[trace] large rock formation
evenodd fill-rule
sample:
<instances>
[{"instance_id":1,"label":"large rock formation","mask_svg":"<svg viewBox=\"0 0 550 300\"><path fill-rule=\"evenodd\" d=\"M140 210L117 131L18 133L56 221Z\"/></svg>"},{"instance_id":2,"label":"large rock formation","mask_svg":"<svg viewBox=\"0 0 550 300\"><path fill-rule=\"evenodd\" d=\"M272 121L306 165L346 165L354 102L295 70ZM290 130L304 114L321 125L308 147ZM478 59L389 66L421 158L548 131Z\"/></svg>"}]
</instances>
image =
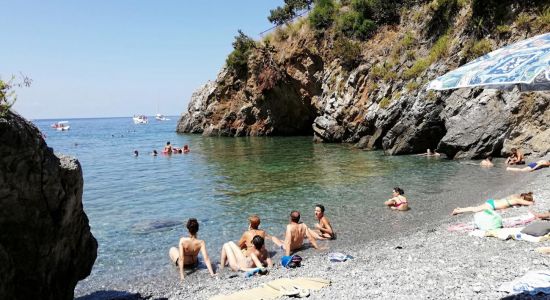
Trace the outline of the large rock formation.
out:
<instances>
[{"instance_id":1,"label":"large rock formation","mask_svg":"<svg viewBox=\"0 0 550 300\"><path fill-rule=\"evenodd\" d=\"M83 181L81 168L79 162L73 158L62 156L58 158L46 144L37 128L14 113L9 112L0 118L0 299L72 299L77 282L89 275L97 255L97 243L90 231L87 217L83 210L82 201Z\"/></svg>"},{"instance_id":2,"label":"large rock formation","mask_svg":"<svg viewBox=\"0 0 550 300\"><path fill-rule=\"evenodd\" d=\"M224 68L215 82L210 82L193 94L188 111L182 115L177 131L230 136L257 135L295 135L312 134L314 141L356 143L358 147L369 149L383 149L390 155L424 152L427 148L437 149L451 158L477 158L504 155L513 147L520 147L527 153L543 155L550 150L548 120L549 92L521 93L517 90L503 91L476 89L464 89L447 92L425 91L425 83L473 58L470 52L482 46L494 49L537 34L537 30L515 21L519 15L531 9L530 5L506 1L500 9L506 8L505 32L494 30L481 41L473 33L475 25L471 15L478 14L470 4L445 7L433 1L418 1L415 6L402 11L400 24L382 27L369 41L360 43L361 54L356 65L351 65L335 53L335 35L314 33L306 24L279 38L274 51L270 52L260 46L249 59L250 70L245 78L240 79L233 73ZM443 9L449 9L449 14L442 19Z\"/></svg>"}]
</instances>

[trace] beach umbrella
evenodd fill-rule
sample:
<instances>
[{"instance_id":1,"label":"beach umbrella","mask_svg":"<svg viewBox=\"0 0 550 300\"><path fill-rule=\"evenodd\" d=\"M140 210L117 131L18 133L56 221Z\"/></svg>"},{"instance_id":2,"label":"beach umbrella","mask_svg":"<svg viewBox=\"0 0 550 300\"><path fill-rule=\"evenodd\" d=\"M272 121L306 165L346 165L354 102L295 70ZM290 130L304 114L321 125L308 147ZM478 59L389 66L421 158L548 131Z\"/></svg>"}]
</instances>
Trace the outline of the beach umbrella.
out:
<instances>
[{"instance_id":1,"label":"beach umbrella","mask_svg":"<svg viewBox=\"0 0 550 300\"><path fill-rule=\"evenodd\" d=\"M550 90L550 33L546 33L513 44L499 49L489 53L446 74L430 82L427 88L429 90L444 90L460 88L464 88L481 87L493 89L511 89L517 85L521 91Z\"/></svg>"}]
</instances>

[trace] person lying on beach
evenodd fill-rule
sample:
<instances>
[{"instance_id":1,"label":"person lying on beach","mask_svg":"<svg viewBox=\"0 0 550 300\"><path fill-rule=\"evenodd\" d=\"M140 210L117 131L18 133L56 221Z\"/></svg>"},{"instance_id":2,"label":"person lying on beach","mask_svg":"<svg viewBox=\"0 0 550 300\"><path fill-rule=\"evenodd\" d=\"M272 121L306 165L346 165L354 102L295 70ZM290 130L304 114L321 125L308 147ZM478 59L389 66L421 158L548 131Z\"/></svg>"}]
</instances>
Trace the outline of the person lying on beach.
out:
<instances>
[{"instance_id":1,"label":"person lying on beach","mask_svg":"<svg viewBox=\"0 0 550 300\"><path fill-rule=\"evenodd\" d=\"M523 153L517 149L512 147L510 156L506 159L505 163L508 165L518 165L525 164L524 157Z\"/></svg>"},{"instance_id":2,"label":"person lying on beach","mask_svg":"<svg viewBox=\"0 0 550 300\"><path fill-rule=\"evenodd\" d=\"M197 233L199 229L198 221L194 218L190 218L188 221L186 226L189 233L189 237L182 237L179 242L179 249L175 247L171 247L169 251L169 256L174 264L179 267L180 278L183 282L184 276L184 268L196 268L198 265L198 254L201 253L204 261L209 271L211 276L216 276L212 268L210 260L207 253L205 242L197 238Z\"/></svg>"},{"instance_id":3,"label":"person lying on beach","mask_svg":"<svg viewBox=\"0 0 550 300\"><path fill-rule=\"evenodd\" d=\"M285 251L285 255L289 256L291 252L300 249L303 245L304 237L306 237L315 249L319 249L315 240L306 224L300 222L300 211L292 211L290 215L290 221L287 227L284 242L274 236L272 237L272 241L278 246Z\"/></svg>"},{"instance_id":4,"label":"person lying on beach","mask_svg":"<svg viewBox=\"0 0 550 300\"><path fill-rule=\"evenodd\" d=\"M495 165L492 162L492 156L488 156L488 157L480 162L480 166L483 167L492 167Z\"/></svg>"},{"instance_id":5,"label":"person lying on beach","mask_svg":"<svg viewBox=\"0 0 550 300\"><path fill-rule=\"evenodd\" d=\"M485 210L496 210L505 209L514 206L518 205L529 206L534 204L533 193L529 191L528 193L514 194L502 199L488 199L485 203L478 206L461 208L457 208L453 210L452 215L455 215L467 212L477 212Z\"/></svg>"},{"instance_id":6,"label":"person lying on beach","mask_svg":"<svg viewBox=\"0 0 550 300\"><path fill-rule=\"evenodd\" d=\"M392 198L386 201L384 204L392 209L396 210L405 211L409 209L408 203L406 197L404 197L404 190L398 187L394 187L392 194Z\"/></svg>"},{"instance_id":7,"label":"person lying on beach","mask_svg":"<svg viewBox=\"0 0 550 300\"><path fill-rule=\"evenodd\" d=\"M529 172L533 171L550 166L550 161L546 160L541 160L534 163L530 163L526 166L528 167L521 168L513 167L507 167L506 171L525 172Z\"/></svg>"},{"instance_id":8,"label":"person lying on beach","mask_svg":"<svg viewBox=\"0 0 550 300\"><path fill-rule=\"evenodd\" d=\"M438 157L442 154L438 153L435 149L432 153L431 149L427 149L426 153L417 154L417 156L435 157Z\"/></svg>"},{"instance_id":9,"label":"person lying on beach","mask_svg":"<svg viewBox=\"0 0 550 300\"><path fill-rule=\"evenodd\" d=\"M251 247L246 250L242 250L232 241L225 243L222 248L220 266L221 271L227 263L233 271L250 271L256 268L272 267L273 264L264 245L265 241L263 237L257 235L252 238L253 247Z\"/></svg>"},{"instance_id":10,"label":"person lying on beach","mask_svg":"<svg viewBox=\"0 0 550 300\"><path fill-rule=\"evenodd\" d=\"M329 220L325 215L325 207L319 203L315 207L315 216L319 222L315 225L316 229L314 230L310 229L313 236L317 239L325 240L328 239L335 239L335 234L333 230L332 226Z\"/></svg>"},{"instance_id":11,"label":"person lying on beach","mask_svg":"<svg viewBox=\"0 0 550 300\"><path fill-rule=\"evenodd\" d=\"M260 223L260 219L257 215L253 215L248 218L249 224L248 230L243 233L240 239L237 244L239 248L245 250L249 248L253 248L253 244L252 241L255 236L259 236L265 239L267 234L264 230L258 229Z\"/></svg>"}]
</instances>

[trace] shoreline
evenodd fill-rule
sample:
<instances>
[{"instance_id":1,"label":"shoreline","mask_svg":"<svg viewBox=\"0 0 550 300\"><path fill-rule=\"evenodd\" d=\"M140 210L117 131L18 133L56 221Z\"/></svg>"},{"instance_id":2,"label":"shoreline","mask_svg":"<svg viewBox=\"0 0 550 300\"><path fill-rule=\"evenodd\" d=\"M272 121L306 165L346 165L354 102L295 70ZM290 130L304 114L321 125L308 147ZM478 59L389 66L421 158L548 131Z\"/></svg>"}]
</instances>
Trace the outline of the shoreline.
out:
<instances>
[{"instance_id":1,"label":"shoreline","mask_svg":"<svg viewBox=\"0 0 550 300\"><path fill-rule=\"evenodd\" d=\"M256 276L249 279L244 278L243 273L235 273L226 267L221 273L216 265L217 278L211 278L206 270L201 269L187 276L184 282L180 283L176 270L158 278L146 278L120 286L101 285L96 292L77 298L82 300L99 299L140 299L144 297L176 299L206 299L219 294L229 294L244 289L254 288L272 280L285 277L318 277L331 280L333 285L311 293L309 299L359 299L363 298L388 299L405 299L448 298L457 299L502 298L510 295L495 290L503 283L524 275L527 271L548 268L550 261L543 255L533 251L536 247L545 246L550 242L533 243L511 240L504 241L494 238L468 237L468 233L447 231L448 226L455 223L472 221L473 213L460 216L429 222L415 229L396 236L380 237L370 241L360 241L354 245L346 245L344 250L338 246L338 240L324 242L320 245L329 245L330 249L318 252L310 249L297 253L304 258L302 267L295 269L283 269L279 263L281 252L276 253L273 259L276 265L267 276ZM531 209L541 212L550 207L550 189L544 187L548 176L548 171L542 170L536 172L520 174L513 185L491 187L489 191L496 197L531 190L535 197L535 206ZM327 260L327 253L337 251L352 255L354 259L341 263L333 263ZM517 207L498 212L505 218L523 215L532 207ZM218 253L209 253L215 262ZM482 203L481 198L471 204Z\"/></svg>"}]
</instances>

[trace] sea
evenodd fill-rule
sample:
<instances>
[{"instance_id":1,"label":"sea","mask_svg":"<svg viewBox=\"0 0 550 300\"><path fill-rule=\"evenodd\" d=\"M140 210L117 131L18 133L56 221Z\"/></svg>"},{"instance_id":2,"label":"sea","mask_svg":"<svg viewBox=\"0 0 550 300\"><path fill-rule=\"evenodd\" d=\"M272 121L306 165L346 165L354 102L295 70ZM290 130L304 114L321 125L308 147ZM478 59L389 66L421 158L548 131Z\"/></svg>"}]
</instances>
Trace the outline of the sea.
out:
<instances>
[{"instance_id":1,"label":"sea","mask_svg":"<svg viewBox=\"0 0 550 300\"><path fill-rule=\"evenodd\" d=\"M184 225L188 218L198 218L200 226L198 237L204 239L212 262L218 262L221 246L228 241L236 241L247 228L247 217L255 213L261 217L261 228L281 238L292 210L300 210L303 222L310 226L315 225L314 210L316 204L323 204L339 238L326 243L328 248L345 249L347 245L373 241L396 234L412 232L428 224L452 220L450 213L457 206L479 204L488 198L505 196L507 182L514 182L519 175L506 173L502 161L496 159L496 167L489 169L480 168L477 161L459 161L410 155L402 156L386 156L383 151L362 151L348 144L314 143L311 136L295 137L207 137L199 135L176 133L178 116L166 121L157 121L151 117L148 125L134 125L131 117L110 118L68 119L71 127L69 131L57 131L49 126L58 120L33 120L34 124L43 132L46 142L56 152L76 157L81 163L84 181L83 204L93 234L99 243L98 256L90 276L77 285L75 296L90 294L99 286L167 276L177 278L177 271L168 258L169 247L176 246L180 237L188 235ZM402 187L412 209L405 212L392 211L383 205L395 186ZM168 141L175 147L190 146L189 154L161 155L163 147ZM495 186L504 187L493 195ZM159 156L152 156L152 150L158 150Z\"/></svg>"}]
</instances>

